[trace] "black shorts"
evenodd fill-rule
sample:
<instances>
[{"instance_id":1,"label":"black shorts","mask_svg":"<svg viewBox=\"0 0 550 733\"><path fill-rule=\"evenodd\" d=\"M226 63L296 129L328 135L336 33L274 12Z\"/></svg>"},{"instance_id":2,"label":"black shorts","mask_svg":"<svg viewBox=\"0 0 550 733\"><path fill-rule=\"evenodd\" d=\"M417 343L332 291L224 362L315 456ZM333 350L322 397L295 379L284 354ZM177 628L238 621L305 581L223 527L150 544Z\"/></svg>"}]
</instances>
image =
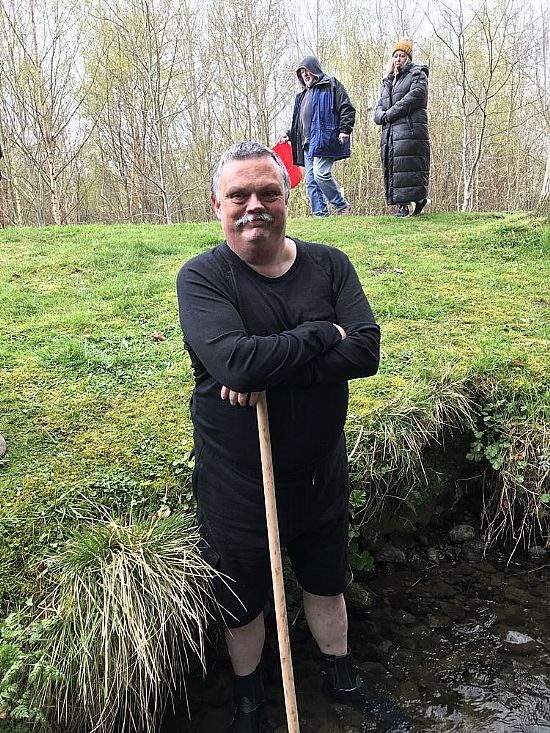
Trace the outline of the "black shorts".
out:
<instances>
[{"instance_id":1,"label":"black shorts","mask_svg":"<svg viewBox=\"0 0 550 733\"><path fill-rule=\"evenodd\" d=\"M193 486L197 502L197 515L203 538L206 542L205 557L228 578L227 583L216 582L216 598L222 609L226 626L235 628L247 624L263 610L271 589L271 576L262 477L222 459L201 441L196 441ZM336 446L314 467L276 481L277 510L281 545L285 547L297 579L303 589L315 595L333 596L343 592L346 585L349 506L349 485L346 446L343 434Z\"/></svg>"}]
</instances>

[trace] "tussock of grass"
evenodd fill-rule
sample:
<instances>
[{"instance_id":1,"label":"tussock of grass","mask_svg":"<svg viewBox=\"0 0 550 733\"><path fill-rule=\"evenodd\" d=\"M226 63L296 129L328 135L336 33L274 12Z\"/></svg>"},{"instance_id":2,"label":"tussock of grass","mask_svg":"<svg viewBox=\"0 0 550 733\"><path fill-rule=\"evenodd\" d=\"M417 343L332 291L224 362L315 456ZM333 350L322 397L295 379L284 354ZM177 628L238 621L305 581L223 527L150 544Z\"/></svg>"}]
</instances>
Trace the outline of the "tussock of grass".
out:
<instances>
[{"instance_id":1,"label":"tussock of grass","mask_svg":"<svg viewBox=\"0 0 550 733\"><path fill-rule=\"evenodd\" d=\"M217 573L200 556L198 530L180 513L163 519L156 518L146 522L124 523L113 518L92 521L71 537L60 554L47 564L46 582L54 588L42 605L42 614L53 621L42 641L43 654L42 665L56 672L36 679L33 703L44 712L47 719L78 732L116 733L122 730L153 731L169 695L181 681L182 673L197 659L204 665L206 628L215 607L212 598L212 582Z\"/></svg>"},{"instance_id":2,"label":"tussock of grass","mask_svg":"<svg viewBox=\"0 0 550 733\"><path fill-rule=\"evenodd\" d=\"M357 428L357 418L353 423L360 436L350 468L355 490L369 486L366 496L365 515L379 515L388 509L387 500L392 499L409 504L413 508L422 500L427 498L429 487L426 480L425 453L427 448L436 444L441 445L455 433L473 429L478 408L466 380L453 378L452 374L447 373L438 381L431 383L412 382L390 402L384 402L381 409L371 411L368 422ZM424 486L424 492L418 493L419 486ZM415 495L411 493L414 487Z\"/></svg>"},{"instance_id":3,"label":"tussock of grass","mask_svg":"<svg viewBox=\"0 0 550 733\"><path fill-rule=\"evenodd\" d=\"M490 541L506 540L514 550L521 545L533 545L540 542L540 538L549 537L550 493L550 432L547 425L540 423L535 425L519 421L510 421L504 428L503 433L509 443L501 469L486 486L486 503L484 507L484 513Z\"/></svg>"},{"instance_id":4,"label":"tussock of grass","mask_svg":"<svg viewBox=\"0 0 550 733\"><path fill-rule=\"evenodd\" d=\"M520 546L526 548L536 542L550 544L550 431L549 427L550 397L547 389L538 387L538 375L547 371L541 362L532 372L525 370L527 361L484 359L473 361L462 377L463 367L451 368L436 381L405 380L392 401L387 397L357 410L357 400L352 399L352 412L348 433L355 442L350 467L355 489L366 489L363 517L376 518L394 508L405 507L414 511L433 497L429 471L434 445L443 453L459 434L471 435L472 447L466 458L481 465L484 488L484 509L482 518L487 543L504 542L514 551ZM472 463L472 474L479 474L479 468ZM509 375L519 372L511 384Z\"/></svg>"}]
</instances>

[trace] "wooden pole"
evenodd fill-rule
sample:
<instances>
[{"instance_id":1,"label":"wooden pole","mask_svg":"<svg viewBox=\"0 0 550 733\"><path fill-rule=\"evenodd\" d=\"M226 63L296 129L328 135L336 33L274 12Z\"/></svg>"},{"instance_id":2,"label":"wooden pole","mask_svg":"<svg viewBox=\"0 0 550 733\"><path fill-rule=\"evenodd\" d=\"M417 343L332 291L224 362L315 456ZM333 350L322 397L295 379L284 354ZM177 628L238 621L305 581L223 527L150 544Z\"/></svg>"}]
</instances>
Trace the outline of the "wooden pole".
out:
<instances>
[{"instance_id":1,"label":"wooden pole","mask_svg":"<svg viewBox=\"0 0 550 733\"><path fill-rule=\"evenodd\" d=\"M299 726L288 625L277 515L274 477L266 396L264 390L259 396L256 406L262 469L271 568L281 667L288 729L288 733L299 733Z\"/></svg>"}]
</instances>

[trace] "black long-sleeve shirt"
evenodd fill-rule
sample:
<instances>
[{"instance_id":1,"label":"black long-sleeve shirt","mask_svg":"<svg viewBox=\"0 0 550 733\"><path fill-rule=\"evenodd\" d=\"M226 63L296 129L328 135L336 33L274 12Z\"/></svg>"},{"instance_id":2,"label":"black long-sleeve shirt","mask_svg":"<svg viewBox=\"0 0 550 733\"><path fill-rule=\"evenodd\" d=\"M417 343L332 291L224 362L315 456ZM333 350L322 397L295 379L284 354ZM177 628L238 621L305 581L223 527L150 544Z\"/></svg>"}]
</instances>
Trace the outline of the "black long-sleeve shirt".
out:
<instances>
[{"instance_id":1,"label":"black long-sleeve shirt","mask_svg":"<svg viewBox=\"0 0 550 733\"><path fill-rule=\"evenodd\" d=\"M267 389L274 469L277 475L286 475L313 465L333 446L343 430L347 411L349 379L372 375L377 371L379 359L379 330L356 273L347 256L336 248L296 240L296 260L285 274L276 278L264 277L248 266L224 243L188 261L180 270L177 280L180 319L195 378L195 387L191 402L191 412L196 433L223 457L250 470L260 471L260 462L255 409L231 405L220 397L221 385L243 393ZM346 329L347 337L343 341L335 323Z\"/></svg>"}]
</instances>

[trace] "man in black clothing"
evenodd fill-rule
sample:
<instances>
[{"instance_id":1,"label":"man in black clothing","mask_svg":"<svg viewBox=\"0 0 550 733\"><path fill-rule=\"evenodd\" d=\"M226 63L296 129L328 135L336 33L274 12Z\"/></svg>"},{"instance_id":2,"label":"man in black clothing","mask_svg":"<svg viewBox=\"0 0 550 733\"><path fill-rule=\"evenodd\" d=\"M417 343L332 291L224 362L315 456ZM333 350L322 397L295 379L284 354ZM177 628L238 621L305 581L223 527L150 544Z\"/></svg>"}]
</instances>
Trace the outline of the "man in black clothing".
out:
<instances>
[{"instance_id":1,"label":"man in black clothing","mask_svg":"<svg viewBox=\"0 0 550 733\"><path fill-rule=\"evenodd\" d=\"M271 150L258 143L239 143L224 152L214 176L211 199L227 240L184 264L177 281L180 318L196 381L191 404L195 435L195 469L193 478L199 522L211 561L233 580L228 590L220 584L218 600L225 610L226 640L234 672L235 716L228 731L243 733L260 732L263 691L260 660L265 639L263 612L270 588L269 558L255 407L259 391L267 390L281 542L287 549L295 573L302 587L305 615L322 655L321 665L327 691L338 700L366 707L368 694L347 646L347 614L343 595L346 579L348 496L347 457L343 433L348 401L348 380L375 374L379 360L379 330L354 269L346 255L338 249L286 237L287 206L290 187L285 167Z\"/></svg>"}]
</instances>

